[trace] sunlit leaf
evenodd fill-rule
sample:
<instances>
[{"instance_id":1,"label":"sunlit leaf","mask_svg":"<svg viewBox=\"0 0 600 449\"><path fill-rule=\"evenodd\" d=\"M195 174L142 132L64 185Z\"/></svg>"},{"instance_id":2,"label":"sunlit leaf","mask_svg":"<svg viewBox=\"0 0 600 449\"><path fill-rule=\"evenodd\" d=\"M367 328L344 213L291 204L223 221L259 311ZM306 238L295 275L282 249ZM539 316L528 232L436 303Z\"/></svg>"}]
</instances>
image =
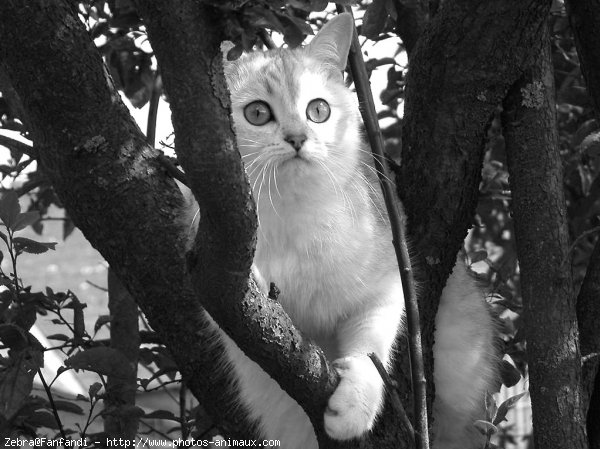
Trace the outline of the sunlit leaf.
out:
<instances>
[{"instance_id":1,"label":"sunlit leaf","mask_svg":"<svg viewBox=\"0 0 600 449\"><path fill-rule=\"evenodd\" d=\"M492 424L497 425L506 419L506 416L511 407L519 400L529 392L523 392L509 398L500 405L497 412L495 417Z\"/></svg>"},{"instance_id":2,"label":"sunlit leaf","mask_svg":"<svg viewBox=\"0 0 600 449\"><path fill-rule=\"evenodd\" d=\"M481 434L486 435L486 436L495 434L498 430L496 426L494 424L487 421L481 420L475 420L474 425Z\"/></svg>"}]
</instances>

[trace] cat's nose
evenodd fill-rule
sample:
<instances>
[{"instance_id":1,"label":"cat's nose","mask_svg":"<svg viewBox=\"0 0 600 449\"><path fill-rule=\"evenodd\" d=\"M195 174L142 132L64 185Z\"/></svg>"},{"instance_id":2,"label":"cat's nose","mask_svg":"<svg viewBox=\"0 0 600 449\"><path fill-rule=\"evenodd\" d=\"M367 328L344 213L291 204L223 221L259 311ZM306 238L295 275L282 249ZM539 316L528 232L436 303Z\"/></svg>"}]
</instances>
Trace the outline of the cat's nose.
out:
<instances>
[{"instance_id":1,"label":"cat's nose","mask_svg":"<svg viewBox=\"0 0 600 449\"><path fill-rule=\"evenodd\" d=\"M290 135L286 136L284 140L290 144L294 147L296 151L299 151L306 140L306 136L303 134L299 134L297 135Z\"/></svg>"}]
</instances>

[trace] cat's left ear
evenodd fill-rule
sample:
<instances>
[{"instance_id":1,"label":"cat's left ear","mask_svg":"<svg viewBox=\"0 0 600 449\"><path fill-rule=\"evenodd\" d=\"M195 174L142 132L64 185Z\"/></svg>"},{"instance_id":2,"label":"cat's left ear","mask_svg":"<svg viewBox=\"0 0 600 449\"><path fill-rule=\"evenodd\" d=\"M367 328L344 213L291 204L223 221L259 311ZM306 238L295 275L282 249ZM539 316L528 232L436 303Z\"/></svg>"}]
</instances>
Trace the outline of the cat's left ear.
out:
<instances>
[{"instance_id":1,"label":"cat's left ear","mask_svg":"<svg viewBox=\"0 0 600 449\"><path fill-rule=\"evenodd\" d=\"M315 37L305 49L312 56L319 60L332 64L341 71L345 70L349 51L354 31L354 19L350 13L343 13L336 16L326 23Z\"/></svg>"}]
</instances>

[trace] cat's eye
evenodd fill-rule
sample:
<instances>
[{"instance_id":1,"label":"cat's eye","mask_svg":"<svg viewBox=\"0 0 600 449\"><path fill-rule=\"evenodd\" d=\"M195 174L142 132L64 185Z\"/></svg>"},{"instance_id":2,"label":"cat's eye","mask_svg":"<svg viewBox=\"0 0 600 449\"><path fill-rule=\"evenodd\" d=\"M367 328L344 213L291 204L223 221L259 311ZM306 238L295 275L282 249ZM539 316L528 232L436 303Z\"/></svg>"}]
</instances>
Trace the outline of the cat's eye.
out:
<instances>
[{"instance_id":1,"label":"cat's eye","mask_svg":"<svg viewBox=\"0 0 600 449\"><path fill-rule=\"evenodd\" d=\"M325 100L318 98L320 99L315 99L309 102L306 110L307 118L312 121L316 123L320 123L324 122L329 119L331 111L329 104Z\"/></svg>"},{"instance_id":2,"label":"cat's eye","mask_svg":"<svg viewBox=\"0 0 600 449\"><path fill-rule=\"evenodd\" d=\"M245 106L244 111L244 115L247 121L253 125L260 126L264 125L271 120L272 116L271 110L269 106L266 102L260 101L254 101Z\"/></svg>"}]
</instances>

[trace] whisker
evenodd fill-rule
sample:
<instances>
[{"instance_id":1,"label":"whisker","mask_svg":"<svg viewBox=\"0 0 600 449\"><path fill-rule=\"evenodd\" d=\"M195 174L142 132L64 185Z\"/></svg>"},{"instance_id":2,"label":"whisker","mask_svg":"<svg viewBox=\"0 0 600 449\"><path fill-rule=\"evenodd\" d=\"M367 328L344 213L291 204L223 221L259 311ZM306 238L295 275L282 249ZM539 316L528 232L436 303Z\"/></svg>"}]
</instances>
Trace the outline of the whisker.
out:
<instances>
[{"instance_id":1,"label":"whisker","mask_svg":"<svg viewBox=\"0 0 600 449\"><path fill-rule=\"evenodd\" d=\"M280 218L281 220L281 217L277 211L272 198L271 191L271 175L273 172L273 167L276 165L272 163L269 163L268 166L270 169L268 179L268 194L271 205L276 216Z\"/></svg>"},{"instance_id":2,"label":"whisker","mask_svg":"<svg viewBox=\"0 0 600 449\"><path fill-rule=\"evenodd\" d=\"M277 164L274 164L274 181L276 190L280 198L282 197L281 193L279 190L277 182Z\"/></svg>"}]
</instances>

